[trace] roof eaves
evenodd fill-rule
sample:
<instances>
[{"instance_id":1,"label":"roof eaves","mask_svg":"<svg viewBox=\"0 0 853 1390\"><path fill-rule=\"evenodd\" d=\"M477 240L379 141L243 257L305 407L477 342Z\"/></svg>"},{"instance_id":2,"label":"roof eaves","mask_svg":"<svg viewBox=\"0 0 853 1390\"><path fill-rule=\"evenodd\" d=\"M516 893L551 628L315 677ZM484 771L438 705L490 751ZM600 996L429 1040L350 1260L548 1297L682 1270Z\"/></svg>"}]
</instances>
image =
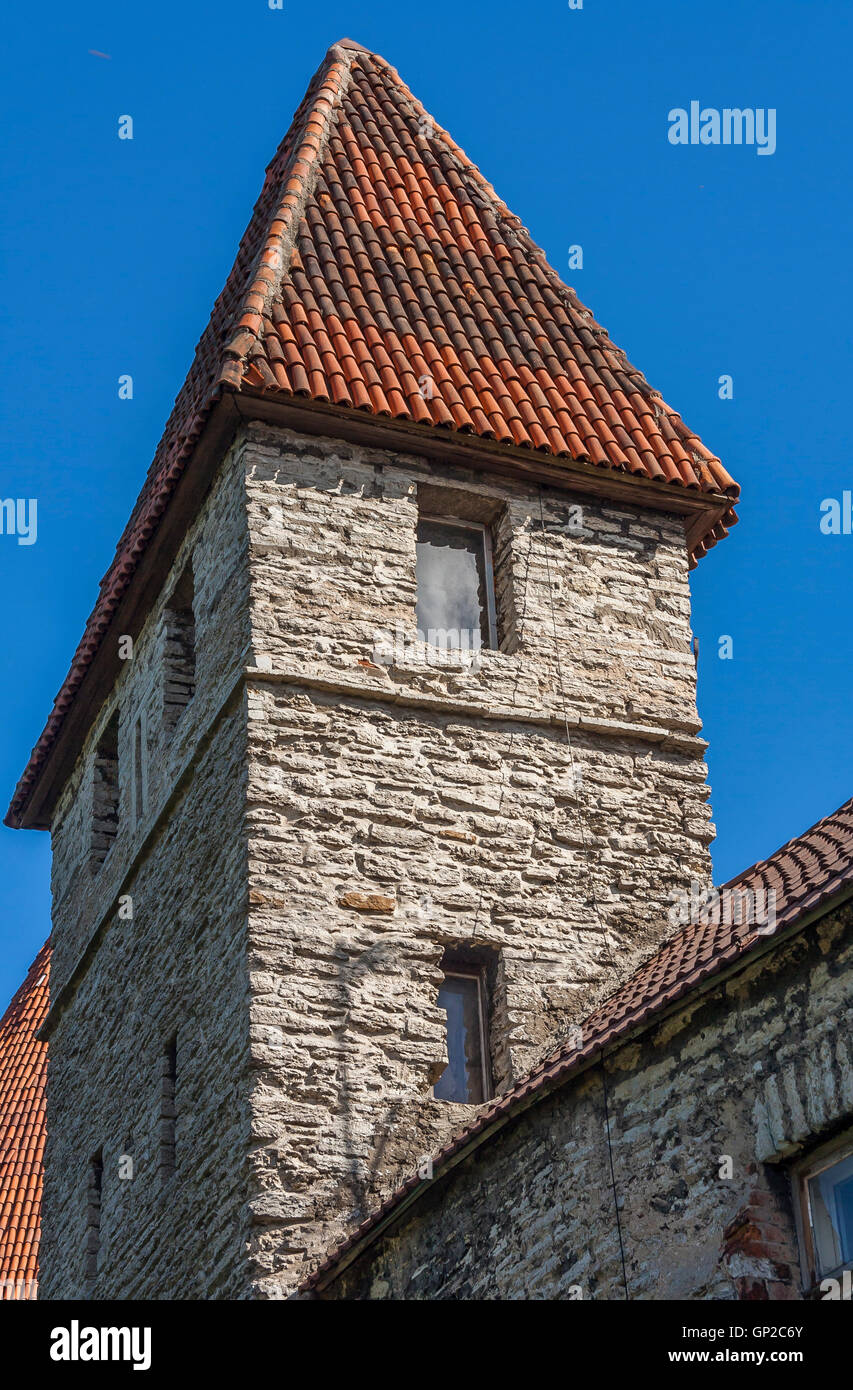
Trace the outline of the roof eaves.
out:
<instances>
[{"instance_id":1,"label":"roof eaves","mask_svg":"<svg viewBox=\"0 0 853 1390\"><path fill-rule=\"evenodd\" d=\"M289 399L309 397L316 407L331 398L315 343L305 350L314 354L310 383L289 391L291 382L276 356L277 373L265 361L264 344L287 281L292 289L294 264L298 264L298 237L329 148L334 145L341 116L357 86L363 100L393 103L405 126L413 113L427 117L444 154L435 188L459 193L458 173L463 171L465 200L483 211L480 233L491 275L514 277L532 267L548 342L561 341L565 352L545 371L531 341L509 339L529 378L527 386L542 395L541 373L551 396L527 427L508 393L509 417L493 400L488 412L438 400L432 415L421 398L419 408L395 383L393 409L378 384L369 392L359 366L348 386L341 371L333 373L339 402L351 388L361 390L360 408L382 416L397 411L429 424L436 434L473 432L502 446L513 441L533 456L577 462L602 477L605 468L632 480L663 479L712 502L691 528L688 546L692 565L726 534L736 519L733 508L739 489L718 460L666 404L551 267L524 227L452 137L437 124L388 62L348 38L330 48L273 160L231 272L212 313L142 489L54 707L16 789L5 823L16 827L34 822L27 805L125 593L207 426L212 405L223 391L241 392L258 384ZM583 380L566 395L566 354L570 342L590 370L593 390ZM599 405L618 398L619 407L606 418ZM306 377L295 336L290 334L300 372ZM652 443L644 433L649 420L656 421ZM377 124L393 121L384 104ZM497 324L486 315L494 342ZM377 75L387 83L377 92Z\"/></svg>"}]
</instances>

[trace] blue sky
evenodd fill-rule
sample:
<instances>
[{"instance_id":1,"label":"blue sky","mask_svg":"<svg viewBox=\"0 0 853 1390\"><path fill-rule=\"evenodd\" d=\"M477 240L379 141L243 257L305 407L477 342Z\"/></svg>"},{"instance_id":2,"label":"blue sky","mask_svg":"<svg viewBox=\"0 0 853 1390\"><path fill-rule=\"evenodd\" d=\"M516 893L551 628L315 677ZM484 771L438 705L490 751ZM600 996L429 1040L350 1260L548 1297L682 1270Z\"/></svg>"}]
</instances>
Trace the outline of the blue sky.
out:
<instances>
[{"instance_id":1,"label":"blue sky","mask_svg":"<svg viewBox=\"0 0 853 1390\"><path fill-rule=\"evenodd\" d=\"M3 88L2 364L0 394L4 434L0 496L38 498L38 541L30 547L0 535L2 685L0 790L5 807L58 689L262 182L263 172L329 43L347 34L384 55L473 158L629 357L721 458L743 487L740 526L693 573L694 628L701 641L699 701L707 738L717 837L713 852L718 881L763 856L853 794L853 754L849 741L851 638L845 614L853 562L853 536L821 534L820 503L853 488L850 414L851 216L849 68L853 8L841 0L728 0L702 7L675 0L584 0L580 11L559 3L303 5L271 10L266 0L68 6L49 0L39 7L16 7L4 17L7 57ZM0 1006L10 996L49 929L49 846L46 834L0 831ZM667 113L694 100L706 107L776 108L778 149L770 158L749 147L671 146ZM119 116L134 116L134 141L117 139ZM134 400L119 401L116 380L133 374ZM584 269L568 271L568 247L583 246ZM716 656L721 635L733 638L733 660ZM718 399L722 374L733 377L733 400Z\"/></svg>"}]
</instances>

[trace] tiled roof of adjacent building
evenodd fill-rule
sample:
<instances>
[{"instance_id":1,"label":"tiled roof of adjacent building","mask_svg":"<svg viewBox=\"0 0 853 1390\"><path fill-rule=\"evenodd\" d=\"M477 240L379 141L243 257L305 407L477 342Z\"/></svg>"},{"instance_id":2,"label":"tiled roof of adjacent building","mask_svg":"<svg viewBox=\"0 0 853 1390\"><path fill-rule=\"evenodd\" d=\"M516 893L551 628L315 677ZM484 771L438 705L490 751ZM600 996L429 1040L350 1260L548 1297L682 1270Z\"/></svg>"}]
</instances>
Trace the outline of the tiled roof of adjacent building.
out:
<instances>
[{"instance_id":1,"label":"tiled roof of adjacent building","mask_svg":"<svg viewBox=\"0 0 853 1390\"><path fill-rule=\"evenodd\" d=\"M570 1044L559 1047L515 1086L479 1111L476 1118L433 1157L433 1181L466 1150L573 1075L608 1046L638 1028L715 975L738 962L761 944L814 912L844 891L853 890L853 799L807 831L723 886L727 889L750 890L758 907L758 923L743 925L723 920L734 911L708 912L709 920L687 923L610 997L583 1021ZM301 1285L301 1292L311 1292L329 1278L352 1251L373 1236L404 1205L431 1185L414 1174L351 1234ZM762 919L769 917L758 894L774 894L768 899L775 922L770 931Z\"/></svg>"},{"instance_id":2,"label":"tiled roof of adjacent building","mask_svg":"<svg viewBox=\"0 0 853 1390\"><path fill-rule=\"evenodd\" d=\"M0 1022L0 1300L35 1297L39 1243L45 1125L44 1100L48 1044L38 1041L36 1034L47 1013L50 946L45 943Z\"/></svg>"},{"instance_id":3,"label":"tiled roof of adjacent building","mask_svg":"<svg viewBox=\"0 0 853 1390\"><path fill-rule=\"evenodd\" d=\"M347 39L331 47L266 174L266 180L224 290L217 301L141 492L50 717L15 793L7 822L16 825L113 616L190 460L213 404L224 391L279 401L301 401L367 420L404 423L413 430L492 441L494 448L636 477L646 482L716 498L722 503L693 544L693 557L703 555L736 519L732 507L739 489L722 465L651 386L548 264L524 227L449 135L435 124L387 62Z\"/></svg>"}]
</instances>

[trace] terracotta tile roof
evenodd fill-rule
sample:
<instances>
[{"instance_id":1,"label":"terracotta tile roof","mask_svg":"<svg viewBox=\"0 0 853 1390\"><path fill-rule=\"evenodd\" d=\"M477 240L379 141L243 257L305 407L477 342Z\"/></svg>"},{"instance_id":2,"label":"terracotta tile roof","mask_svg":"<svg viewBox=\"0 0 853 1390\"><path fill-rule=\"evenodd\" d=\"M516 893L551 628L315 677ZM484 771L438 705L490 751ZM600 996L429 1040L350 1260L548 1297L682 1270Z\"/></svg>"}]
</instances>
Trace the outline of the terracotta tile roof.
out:
<instances>
[{"instance_id":1,"label":"terracotta tile roof","mask_svg":"<svg viewBox=\"0 0 853 1390\"><path fill-rule=\"evenodd\" d=\"M50 947L48 942L42 948L0 1022L0 1300L35 1297L40 1229L43 1154L45 1137L44 1105L47 1053L47 1044L37 1041L35 1034L47 1014Z\"/></svg>"},{"instance_id":2,"label":"terracotta tile roof","mask_svg":"<svg viewBox=\"0 0 853 1390\"><path fill-rule=\"evenodd\" d=\"M803 834L722 886L755 892L774 891L776 927L770 932L711 922L686 925L579 1026L579 1043L560 1047L509 1091L481 1110L473 1121L433 1157L433 1178L441 1173L473 1140L483 1137L575 1073L608 1046L738 960L764 940L769 939L853 885L853 799ZM413 1175L373 1213L300 1285L301 1292L310 1292L332 1276L346 1256L372 1234L419 1189L424 1192L431 1184Z\"/></svg>"},{"instance_id":3,"label":"terracotta tile roof","mask_svg":"<svg viewBox=\"0 0 853 1390\"><path fill-rule=\"evenodd\" d=\"M66 678L13 799L7 821L15 826L120 601L190 459L212 405L224 390L274 399L325 402L339 410L482 439L682 488L736 499L739 489L716 457L663 401L552 269L523 226L448 134L435 124L387 62L347 39L331 47L266 174L266 180L224 290L218 299ZM694 546L693 557L702 556L736 518L731 506Z\"/></svg>"},{"instance_id":4,"label":"terracotta tile roof","mask_svg":"<svg viewBox=\"0 0 853 1390\"><path fill-rule=\"evenodd\" d=\"M226 348L234 361L227 380L273 393L282 392L450 429L701 490L738 493L721 464L665 404L548 264L528 233L449 135L437 127L388 63L370 53L353 51L308 196L303 203L286 274L265 304L261 293Z\"/></svg>"}]
</instances>

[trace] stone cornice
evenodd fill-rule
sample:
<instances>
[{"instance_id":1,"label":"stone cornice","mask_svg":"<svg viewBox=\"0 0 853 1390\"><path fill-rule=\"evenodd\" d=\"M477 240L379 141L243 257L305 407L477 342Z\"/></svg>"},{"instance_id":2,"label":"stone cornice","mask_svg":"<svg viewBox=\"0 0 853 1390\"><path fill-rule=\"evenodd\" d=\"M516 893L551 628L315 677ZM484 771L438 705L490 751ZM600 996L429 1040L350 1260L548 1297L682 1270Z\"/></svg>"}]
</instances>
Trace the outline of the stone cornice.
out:
<instances>
[{"instance_id":1,"label":"stone cornice","mask_svg":"<svg viewBox=\"0 0 853 1390\"><path fill-rule=\"evenodd\" d=\"M308 672L303 667L290 669L268 669L250 666L245 669L245 678L251 684L287 685L356 699L470 719L536 725L546 728L568 728L573 732L655 744L665 749L703 757L708 747L708 742L698 736L699 721L692 727L684 721L638 722L591 716L569 708L535 709L513 705L491 704L486 700L454 698L397 686L388 678L383 681L373 677L368 670L363 674Z\"/></svg>"}]
</instances>

